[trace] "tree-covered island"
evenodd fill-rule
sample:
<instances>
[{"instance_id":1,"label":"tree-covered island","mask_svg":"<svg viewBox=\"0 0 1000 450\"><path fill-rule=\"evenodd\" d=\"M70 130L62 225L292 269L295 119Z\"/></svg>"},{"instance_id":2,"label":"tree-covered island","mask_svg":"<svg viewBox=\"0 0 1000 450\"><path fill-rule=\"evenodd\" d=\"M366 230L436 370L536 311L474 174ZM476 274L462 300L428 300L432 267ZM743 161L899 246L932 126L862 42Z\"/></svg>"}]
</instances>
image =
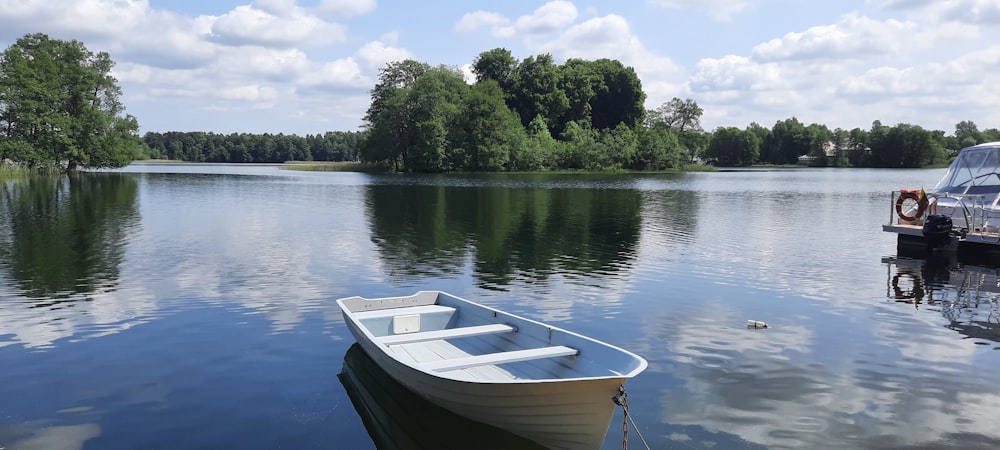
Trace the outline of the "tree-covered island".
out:
<instances>
[{"instance_id":1,"label":"tree-covered island","mask_svg":"<svg viewBox=\"0 0 1000 450\"><path fill-rule=\"evenodd\" d=\"M821 124L805 125L794 118L779 121L770 129L753 122L745 128L721 127L706 133L699 124L703 111L694 100L675 98L652 110L644 110L645 94L634 70L608 58L594 61L571 59L558 66L547 53L517 61L508 50L500 48L481 53L471 65L476 81L468 85L459 70L410 60L390 64L382 70L372 94L372 103L364 118L367 132L359 153L363 161L390 165L394 170L426 172L462 171L601 170L667 170L698 162L722 166L796 165L897 168L946 164L951 154L963 147L1000 138L1000 130L981 131L970 120L957 123L954 137L906 123L888 127L875 120L870 129L832 130Z\"/></svg>"},{"instance_id":2,"label":"tree-covered island","mask_svg":"<svg viewBox=\"0 0 1000 450\"><path fill-rule=\"evenodd\" d=\"M613 59L570 59L558 65L548 53L518 60L506 49L498 48L481 53L473 62L471 84L459 69L410 60L388 63L380 72L361 131L337 131L308 136L237 133L227 135L208 132L148 132L139 139L137 119L125 113L119 86L110 73L114 63L106 52L92 53L81 42L51 39L42 33L24 36L0 55L0 167L17 167L40 172L71 171L81 168L121 167L141 158L215 162L358 161L400 172L583 170L676 170L695 163L730 166L803 164L848 167L920 167L945 164L956 149L982 142L1000 140L1000 130L981 130L971 121L959 122L952 136L905 123L887 127L876 120L870 129L831 130L823 124L803 124L794 117L776 122L770 129L754 122L744 128L722 127L706 133L700 123L703 110L694 100L675 98L650 111L643 106L647 97L634 70Z\"/></svg>"}]
</instances>

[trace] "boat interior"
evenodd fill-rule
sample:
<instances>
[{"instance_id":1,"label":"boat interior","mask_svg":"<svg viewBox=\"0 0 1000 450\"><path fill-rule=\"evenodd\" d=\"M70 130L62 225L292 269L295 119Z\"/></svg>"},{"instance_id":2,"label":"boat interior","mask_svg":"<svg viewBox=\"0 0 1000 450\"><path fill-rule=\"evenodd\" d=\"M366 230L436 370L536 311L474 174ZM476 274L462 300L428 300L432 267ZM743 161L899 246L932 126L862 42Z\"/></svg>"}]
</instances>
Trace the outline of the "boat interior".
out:
<instances>
[{"instance_id":1,"label":"boat interior","mask_svg":"<svg viewBox=\"0 0 1000 450\"><path fill-rule=\"evenodd\" d=\"M399 360L423 371L454 379L477 381L560 380L596 377L617 377L637 369L641 363L631 355L598 341L456 298L445 293L422 292L410 297L368 300L357 297L344 302L357 320L371 335L371 340Z\"/></svg>"}]
</instances>

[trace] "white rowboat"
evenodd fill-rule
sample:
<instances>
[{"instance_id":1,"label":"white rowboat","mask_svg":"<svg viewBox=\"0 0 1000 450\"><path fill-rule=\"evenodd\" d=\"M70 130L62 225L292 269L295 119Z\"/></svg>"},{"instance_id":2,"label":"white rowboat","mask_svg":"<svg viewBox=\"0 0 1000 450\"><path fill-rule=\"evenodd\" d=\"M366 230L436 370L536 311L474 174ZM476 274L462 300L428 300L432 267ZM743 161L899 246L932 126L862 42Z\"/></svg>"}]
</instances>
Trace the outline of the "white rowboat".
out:
<instances>
[{"instance_id":1,"label":"white rowboat","mask_svg":"<svg viewBox=\"0 0 1000 450\"><path fill-rule=\"evenodd\" d=\"M554 449L596 449L601 447L616 406L613 399L626 380L642 372L648 364L644 359L623 349L549 325L517 316L438 291L421 291L411 296L374 299L351 297L338 300L346 323L364 351L394 379L431 402L468 418L495 426Z\"/></svg>"}]
</instances>

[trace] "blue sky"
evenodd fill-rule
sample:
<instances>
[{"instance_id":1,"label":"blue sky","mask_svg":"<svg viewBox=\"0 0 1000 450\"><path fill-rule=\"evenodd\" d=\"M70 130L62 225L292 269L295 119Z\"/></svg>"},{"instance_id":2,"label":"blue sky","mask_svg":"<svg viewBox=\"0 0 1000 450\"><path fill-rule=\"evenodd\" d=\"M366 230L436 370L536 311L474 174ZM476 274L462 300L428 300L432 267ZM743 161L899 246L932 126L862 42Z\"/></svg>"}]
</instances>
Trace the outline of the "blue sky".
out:
<instances>
[{"instance_id":1,"label":"blue sky","mask_svg":"<svg viewBox=\"0 0 1000 450\"><path fill-rule=\"evenodd\" d=\"M982 129L1000 126L1000 0L848 0L833 2L798 0L467 1L337 0L0 0L0 42L5 48L27 33L42 32L54 38L81 40L90 50L110 52L128 112L138 117L142 131L195 131L306 134L359 129L379 69L391 61L409 58L435 65L468 66L480 52L505 47L518 59L549 52L560 63L569 58L612 58L636 69L647 95L647 108L655 108L675 97L694 99L704 110L702 125L709 131L721 126L745 127L753 121L768 127L787 118L845 129L869 129L875 119L887 125L907 123L952 133L957 122L970 119Z\"/></svg>"}]
</instances>

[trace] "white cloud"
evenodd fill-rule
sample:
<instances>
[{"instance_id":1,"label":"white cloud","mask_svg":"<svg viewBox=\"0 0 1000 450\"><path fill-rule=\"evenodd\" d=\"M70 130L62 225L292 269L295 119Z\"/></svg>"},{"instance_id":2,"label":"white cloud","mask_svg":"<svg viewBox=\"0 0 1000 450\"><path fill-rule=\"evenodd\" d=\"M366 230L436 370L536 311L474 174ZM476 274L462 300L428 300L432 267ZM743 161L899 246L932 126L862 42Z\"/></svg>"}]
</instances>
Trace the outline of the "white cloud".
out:
<instances>
[{"instance_id":1,"label":"white cloud","mask_svg":"<svg viewBox=\"0 0 1000 450\"><path fill-rule=\"evenodd\" d=\"M706 58L698 62L690 79L691 96L704 108L703 125L708 131L722 125L742 127L752 122L768 124L794 116L809 120L806 116L813 110L829 106L835 101L834 88L838 79L844 76L844 68L835 64L831 65L816 63L791 64L771 62L761 63L745 56L730 55L720 58ZM840 121L828 123L832 128L839 125Z\"/></svg>"},{"instance_id":2,"label":"white cloud","mask_svg":"<svg viewBox=\"0 0 1000 450\"><path fill-rule=\"evenodd\" d=\"M905 11L928 20L939 21L953 21L972 24L995 25L1000 24L1000 2L993 0L956 0L944 1L922 0L886 0L883 5L886 9Z\"/></svg>"},{"instance_id":3,"label":"white cloud","mask_svg":"<svg viewBox=\"0 0 1000 450\"><path fill-rule=\"evenodd\" d=\"M947 76L952 84L977 84L994 80L1000 76L1000 43L988 47L963 54L941 65L938 71L941 75ZM930 67L938 67L936 64Z\"/></svg>"},{"instance_id":4,"label":"white cloud","mask_svg":"<svg viewBox=\"0 0 1000 450\"><path fill-rule=\"evenodd\" d=\"M683 69L669 58L652 53L632 31L628 21L622 16L611 14L606 16L594 18L569 28L555 39L537 46L536 50L551 53L560 58L580 58L594 60L603 58L614 59L634 68L642 83L644 90L647 94L648 104L659 104L673 96L678 95L683 83Z\"/></svg>"},{"instance_id":5,"label":"white cloud","mask_svg":"<svg viewBox=\"0 0 1000 450\"><path fill-rule=\"evenodd\" d=\"M282 15L278 15L252 5L250 6L239 6L216 20L212 27L212 37L219 42L232 45L256 45L289 47L299 45L308 45L343 41L346 37L343 28L339 25L326 22L297 8Z\"/></svg>"},{"instance_id":6,"label":"white cloud","mask_svg":"<svg viewBox=\"0 0 1000 450\"><path fill-rule=\"evenodd\" d=\"M344 18L367 14L375 10L377 6L376 0L323 0L318 7L317 10L324 13L328 13L335 16Z\"/></svg>"},{"instance_id":7,"label":"white cloud","mask_svg":"<svg viewBox=\"0 0 1000 450\"><path fill-rule=\"evenodd\" d=\"M219 59L206 69L212 72L221 75L226 79L253 80L260 78L270 81L282 82L295 80L302 73L310 69L310 61L305 53L297 49L272 49L260 47L241 47L233 49L229 49L220 55Z\"/></svg>"},{"instance_id":8,"label":"white cloud","mask_svg":"<svg viewBox=\"0 0 1000 450\"><path fill-rule=\"evenodd\" d=\"M342 88L344 87L363 88L371 86L372 81L363 74L359 65L353 57L350 57L325 63L320 66L313 69L303 75L300 81L303 86L312 87Z\"/></svg>"},{"instance_id":9,"label":"white cloud","mask_svg":"<svg viewBox=\"0 0 1000 450\"><path fill-rule=\"evenodd\" d=\"M47 0L0 0L0 29L6 29L6 34L12 32L20 34L33 33L43 31L52 35L67 34L87 37L116 35L122 31L130 29L143 22L149 11L148 2L143 0L82 0L70 2L62 2Z\"/></svg>"},{"instance_id":10,"label":"white cloud","mask_svg":"<svg viewBox=\"0 0 1000 450\"><path fill-rule=\"evenodd\" d=\"M934 4L933 9L940 11L942 17L959 22L989 25L1000 25L1000 3L995 0L965 0L967 1L949 2L943 2Z\"/></svg>"},{"instance_id":11,"label":"white cloud","mask_svg":"<svg viewBox=\"0 0 1000 450\"><path fill-rule=\"evenodd\" d=\"M771 64L759 64L746 57L729 55L718 59L704 59L698 62L695 73L690 78L692 89L699 91L739 91L762 90L779 87L783 85L777 65Z\"/></svg>"},{"instance_id":12,"label":"white cloud","mask_svg":"<svg viewBox=\"0 0 1000 450\"><path fill-rule=\"evenodd\" d=\"M732 20L734 16L742 12L749 4L750 0L703 0L699 1L683 0L650 0L653 4L668 8L685 10L704 11L714 18L721 21L728 21Z\"/></svg>"},{"instance_id":13,"label":"white cloud","mask_svg":"<svg viewBox=\"0 0 1000 450\"><path fill-rule=\"evenodd\" d=\"M502 26L494 29L494 35L498 37L527 37L557 32L575 21L578 15L577 7L571 1L557 0L548 3L538 8L530 15L521 16L510 26Z\"/></svg>"},{"instance_id":14,"label":"white cloud","mask_svg":"<svg viewBox=\"0 0 1000 450\"><path fill-rule=\"evenodd\" d=\"M477 81L477 77L473 69L473 64L463 64L459 69L462 74L464 81L469 84L473 84Z\"/></svg>"},{"instance_id":15,"label":"white cloud","mask_svg":"<svg viewBox=\"0 0 1000 450\"><path fill-rule=\"evenodd\" d=\"M903 10L920 8L933 3L938 0L884 0L883 7L887 9L894 9Z\"/></svg>"},{"instance_id":16,"label":"white cloud","mask_svg":"<svg viewBox=\"0 0 1000 450\"><path fill-rule=\"evenodd\" d=\"M870 70L860 76L845 80L840 91L845 94L858 96L871 95L883 96L888 95L904 95L922 92L926 87L919 77L915 77L916 71L911 68L901 69L889 67L879 67Z\"/></svg>"},{"instance_id":17,"label":"white cloud","mask_svg":"<svg viewBox=\"0 0 1000 450\"><path fill-rule=\"evenodd\" d=\"M950 125L962 120L973 120L978 123L995 123L1000 116L993 106L1000 101L1000 94L993 87L1000 83L1000 44L988 48L963 54L949 61L926 63L904 67L880 66L868 69L856 75L846 76L837 84L835 94L847 100L854 105L864 104L866 111L870 111L885 123L913 123L929 128L950 130ZM920 120L914 118L914 111L922 111ZM941 125L934 126L925 125L931 120Z\"/></svg>"},{"instance_id":18,"label":"white cloud","mask_svg":"<svg viewBox=\"0 0 1000 450\"><path fill-rule=\"evenodd\" d=\"M621 59L635 53L645 51L641 42L632 32L628 23L623 17L614 14L603 17L591 19L568 29L554 40L540 46L542 50L551 51L565 58L574 57L589 59L608 58Z\"/></svg>"},{"instance_id":19,"label":"white cloud","mask_svg":"<svg viewBox=\"0 0 1000 450\"><path fill-rule=\"evenodd\" d=\"M522 16L512 23L503 16L496 13L481 11L467 14L453 26L456 31L472 31L485 27L492 27L492 36L508 38L518 37L532 53L550 53L558 59L579 58L593 60L604 58L617 60L635 69L643 83L644 90L647 94L647 104L658 104L673 96L678 95L684 90L683 68L667 57L659 55L649 50L632 30L628 21L622 15L612 14L593 18L572 26L579 14L575 5L566 1L553 1L542 6L529 15ZM544 35L550 35L548 40L539 39Z\"/></svg>"},{"instance_id":20,"label":"white cloud","mask_svg":"<svg viewBox=\"0 0 1000 450\"><path fill-rule=\"evenodd\" d=\"M237 102L244 102L249 109L259 107L262 102L270 104L281 99L281 92L291 95L291 85L298 81L303 74L311 72L314 66L301 51L292 49L270 49L259 47L237 47L221 53L212 63L201 67L176 69L153 68L144 64L130 63L122 64L116 71L123 86L141 86L142 95L137 97L144 100L180 97Z\"/></svg>"},{"instance_id":21,"label":"white cloud","mask_svg":"<svg viewBox=\"0 0 1000 450\"><path fill-rule=\"evenodd\" d=\"M342 123L358 123L367 105L354 99L366 99L378 66L390 60L412 57L408 51L396 45L399 36L393 32L357 48L336 48L325 44L344 41L345 33L343 26L325 21L292 0L260 0L219 15L186 15L162 9L152 9L146 1L85 0L75 1L0 1L0 38L13 42L17 37L43 29L54 39L81 39L92 51L108 51L117 63L112 73L119 81L130 113L136 114L142 124L153 129L194 129L199 126L212 131L238 120L232 114L239 111L243 119L260 110L272 111L265 126L274 131L296 132L287 123L275 121L277 115L315 117L318 110ZM349 3L324 3L327 11L337 5L360 13L374 7L374 1ZM263 121L240 126L248 131L260 128ZM328 129L344 129L344 125L326 122ZM323 106L322 101L335 101L336 107ZM160 113L165 107L174 111L173 116ZM307 103L300 97L304 95L310 96Z\"/></svg>"},{"instance_id":22,"label":"white cloud","mask_svg":"<svg viewBox=\"0 0 1000 450\"><path fill-rule=\"evenodd\" d=\"M378 41L369 42L361 47L356 54L358 58L369 68L375 69L382 68L386 63L405 60L414 58L411 52L403 48L395 46L399 36L393 32L384 36Z\"/></svg>"},{"instance_id":23,"label":"white cloud","mask_svg":"<svg viewBox=\"0 0 1000 450\"><path fill-rule=\"evenodd\" d=\"M196 68L212 62L219 54L220 46L206 39L208 34L206 25L204 20L193 20L182 18L166 12L151 11L146 19L126 33L130 39L124 40L111 37L103 44L115 60L131 61L163 68Z\"/></svg>"},{"instance_id":24,"label":"white cloud","mask_svg":"<svg viewBox=\"0 0 1000 450\"><path fill-rule=\"evenodd\" d=\"M510 20L498 13L483 11L477 11L465 14L454 26L454 31L463 32L474 31L484 27L501 27L509 24Z\"/></svg>"},{"instance_id":25,"label":"white cloud","mask_svg":"<svg viewBox=\"0 0 1000 450\"><path fill-rule=\"evenodd\" d=\"M853 14L845 15L837 24L812 27L803 32L789 32L779 39L774 39L754 47L752 53L754 58L764 61L821 58L845 58L854 59L878 54L895 53L914 46L915 24L891 19L881 22ZM911 38L903 40L899 38L907 35Z\"/></svg>"},{"instance_id":26,"label":"white cloud","mask_svg":"<svg viewBox=\"0 0 1000 450\"><path fill-rule=\"evenodd\" d=\"M0 0L0 38L7 38L12 41L24 34L38 32L42 30L52 38L82 40L91 51L108 51L116 61L120 57L162 67L193 67L209 62L215 55L215 45L204 40L204 21L182 17L167 11L150 9L146 1L81 0L73 2Z\"/></svg>"},{"instance_id":27,"label":"white cloud","mask_svg":"<svg viewBox=\"0 0 1000 450\"><path fill-rule=\"evenodd\" d=\"M254 8L279 16L285 16L294 12L297 8L296 0L257 0L252 3Z\"/></svg>"}]
</instances>

